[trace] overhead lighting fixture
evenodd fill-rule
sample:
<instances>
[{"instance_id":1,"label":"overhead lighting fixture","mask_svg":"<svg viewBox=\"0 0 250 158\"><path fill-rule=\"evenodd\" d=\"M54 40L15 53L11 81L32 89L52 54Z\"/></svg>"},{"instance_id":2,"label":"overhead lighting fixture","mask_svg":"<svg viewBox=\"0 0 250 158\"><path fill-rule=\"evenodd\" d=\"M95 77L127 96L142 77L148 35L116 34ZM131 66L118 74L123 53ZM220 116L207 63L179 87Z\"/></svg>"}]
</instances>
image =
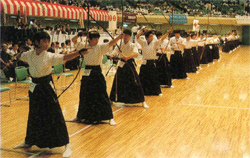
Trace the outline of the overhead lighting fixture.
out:
<instances>
[{"instance_id":1,"label":"overhead lighting fixture","mask_svg":"<svg viewBox=\"0 0 250 158\"><path fill-rule=\"evenodd\" d=\"M44 18L44 20L49 21L55 20L51 18Z\"/></svg>"},{"instance_id":2,"label":"overhead lighting fixture","mask_svg":"<svg viewBox=\"0 0 250 158\"><path fill-rule=\"evenodd\" d=\"M72 22L78 22L78 20L69 20Z\"/></svg>"},{"instance_id":3,"label":"overhead lighting fixture","mask_svg":"<svg viewBox=\"0 0 250 158\"><path fill-rule=\"evenodd\" d=\"M129 26L125 23L124 25L123 23L123 27L125 27L125 28Z\"/></svg>"}]
</instances>

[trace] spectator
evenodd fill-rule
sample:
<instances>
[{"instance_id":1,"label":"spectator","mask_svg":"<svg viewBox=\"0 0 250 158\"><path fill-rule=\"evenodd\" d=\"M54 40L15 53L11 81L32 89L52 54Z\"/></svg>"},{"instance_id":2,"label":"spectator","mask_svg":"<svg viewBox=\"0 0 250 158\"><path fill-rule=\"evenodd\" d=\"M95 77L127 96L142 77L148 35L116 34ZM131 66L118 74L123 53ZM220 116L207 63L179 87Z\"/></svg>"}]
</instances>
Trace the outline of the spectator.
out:
<instances>
[{"instance_id":1,"label":"spectator","mask_svg":"<svg viewBox=\"0 0 250 158\"><path fill-rule=\"evenodd\" d=\"M7 53L8 49L8 48L7 44L2 44L2 49L0 58L1 62L1 69L4 73L7 78L11 81L14 79L15 79L15 67L11 59L11 56Z\"/></svg>"},{"instance_id":2,"label":"spectator","mask_svg":"<svg viewBox=\"0 0 250 158\"><path fill-rule=\"evenodd\" d=\"M55 53L55 49L56 45L54 41L53 43L52 41L51 46L48 50L48 52Z\"/></svg>"}]
</instances>

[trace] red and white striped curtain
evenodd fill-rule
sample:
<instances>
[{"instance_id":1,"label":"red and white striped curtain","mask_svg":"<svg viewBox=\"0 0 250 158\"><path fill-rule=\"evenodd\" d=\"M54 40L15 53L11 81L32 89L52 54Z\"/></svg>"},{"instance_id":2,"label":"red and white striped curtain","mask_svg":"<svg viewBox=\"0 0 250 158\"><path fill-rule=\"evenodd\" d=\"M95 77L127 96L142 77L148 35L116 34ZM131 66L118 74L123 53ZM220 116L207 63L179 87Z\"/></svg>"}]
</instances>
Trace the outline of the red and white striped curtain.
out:
<instances>
[{"instance_id":1,"label":"red and white striped curtain","mask_svg":"<svg viewBox=\"0 0 250 158\"><path fill-rule=\"evenodd\" d=\"M0 4L1 14L3 10L4 7L4 10L5 14L12 14L17 15L19 10L21 15L24 15L24 13L28 16L48 17L53 18L75 19L79 19L82 12L83 16L83 20L87 20L87 13L83 8L79 7L63 5L55 4L51 3L41 2L29 0L1 0L1 6ZM90 13L96 21L108 21L108 16L109 12L104 10L90 9Z\"/></svg>"}]
</instances>

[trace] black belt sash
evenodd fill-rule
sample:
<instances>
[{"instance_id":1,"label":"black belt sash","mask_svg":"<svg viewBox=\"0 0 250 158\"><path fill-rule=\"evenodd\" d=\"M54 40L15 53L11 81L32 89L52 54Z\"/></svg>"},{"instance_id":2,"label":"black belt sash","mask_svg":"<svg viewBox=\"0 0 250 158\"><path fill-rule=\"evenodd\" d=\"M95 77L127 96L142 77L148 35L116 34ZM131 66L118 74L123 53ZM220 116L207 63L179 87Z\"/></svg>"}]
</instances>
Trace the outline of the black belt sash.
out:
<instances>
[{"instance_id":1,"label":"black belt sash","mask_svg":"<svg viewBox=\"0 0 250 158\"><path fill-rule=\"evenodd\" d=\"M53 82L52 76L50 73L49 75L37 78L31 77L32 78L32 82L36 84L40 84L49 83L51 80Z\"/></svg>"}]
</instances>

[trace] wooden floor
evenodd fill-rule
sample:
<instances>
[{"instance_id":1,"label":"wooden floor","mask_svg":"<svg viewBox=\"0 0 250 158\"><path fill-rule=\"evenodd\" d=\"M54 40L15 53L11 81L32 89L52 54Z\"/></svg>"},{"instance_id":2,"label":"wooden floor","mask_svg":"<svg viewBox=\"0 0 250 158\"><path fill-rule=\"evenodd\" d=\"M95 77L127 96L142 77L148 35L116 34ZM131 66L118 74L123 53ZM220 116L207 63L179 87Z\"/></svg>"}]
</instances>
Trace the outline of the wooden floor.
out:
<instances>
[{"instance_id":1,"label":"wooden floor","mask_svg":"<svg viewBox=\"0 0 250 158\"><path fill-rule=\"evenodd\" d=\"M221 53L221 59L208 67L204 65L198 74L188 74L191 80L176 80L173 82L174 88L168 89L162 89L163 97L156 96L152 97L146 97L146 101L150 108L145 110L141 105L135 106L126 106L119 104L113 107L114 117L117 125L113 127L108 124L90 125L66 122L72 147L72 158L250 158L250 50L250 46L242 46L231 54ZM15 150L11 148L25 139L28 111L28 101L13 100L11 107L1 107L1 158L8 158L16 157L21 158L32 158L36 157L49 158L57 158L61 157L64 148L46 149L40 149L36 147L26 150L21 149ZM80 85L79 82L69 89L60 99L61 105L66 121L76 116L78 106ZM1 102L8 104L8 92L1 93ZM28 89L19 89L17 98L27 95ZM107 77L108 93L110 90L113 77ZM12 97L14 98L14 85L8 85L12 90ZM61 85L58 80L57 85ZM70 83L71 79L66 82Z\"/></svg>"}]
</instances>

